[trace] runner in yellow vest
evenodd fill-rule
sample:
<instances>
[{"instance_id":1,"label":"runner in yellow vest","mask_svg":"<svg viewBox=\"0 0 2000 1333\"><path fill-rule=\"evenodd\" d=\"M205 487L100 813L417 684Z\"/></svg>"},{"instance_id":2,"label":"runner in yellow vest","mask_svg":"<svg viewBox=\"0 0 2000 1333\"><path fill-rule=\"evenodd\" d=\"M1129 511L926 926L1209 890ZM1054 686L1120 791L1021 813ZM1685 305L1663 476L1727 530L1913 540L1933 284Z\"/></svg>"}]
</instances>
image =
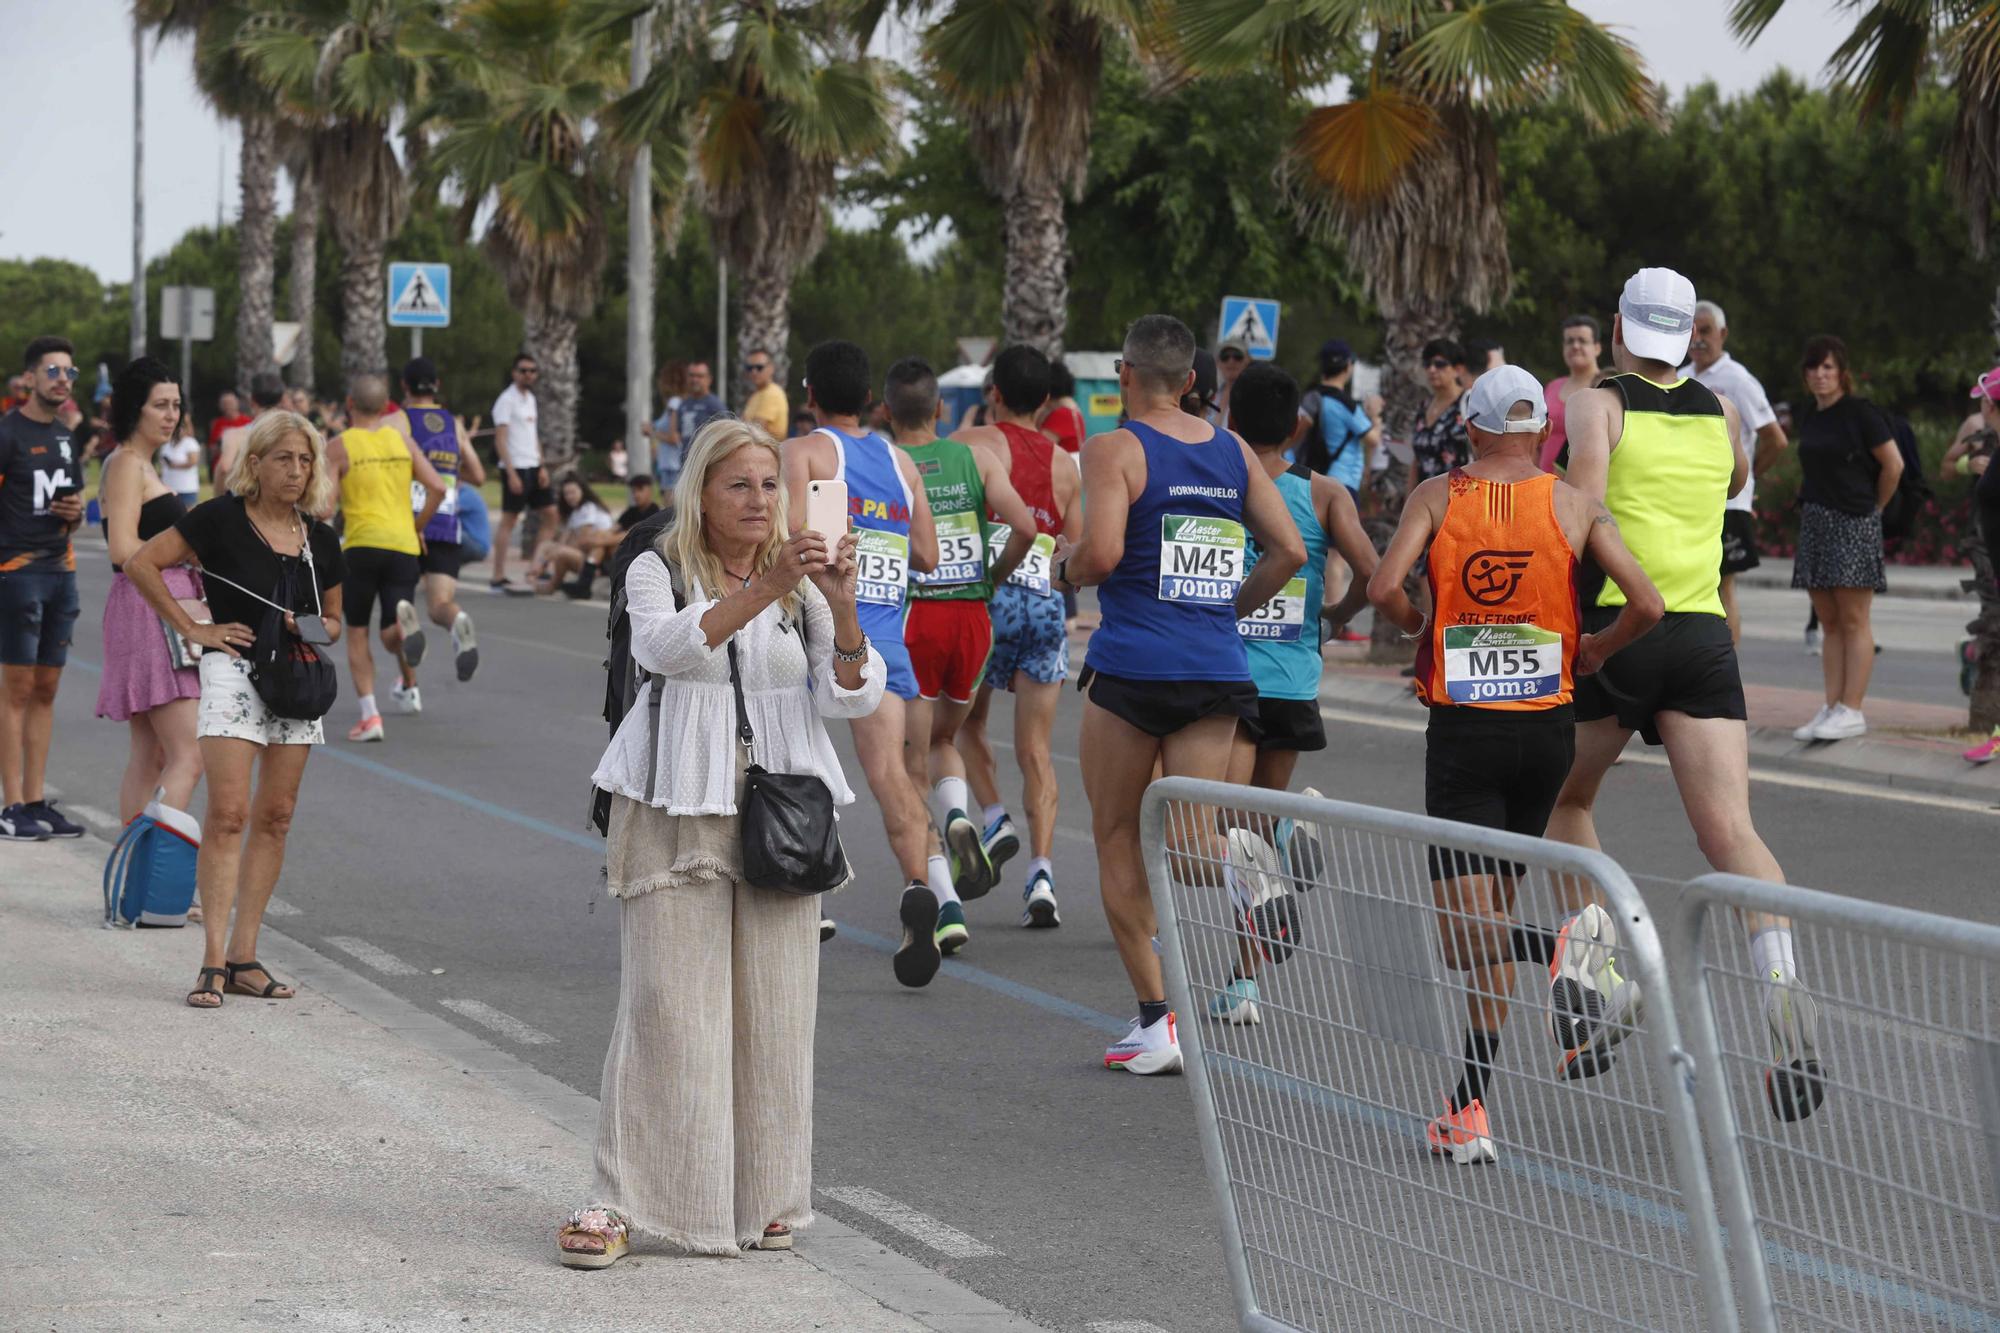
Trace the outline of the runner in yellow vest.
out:
<instances>
[{"instance_id":1,"label":"runner in yellow vest","mask_svg":"<svg viewBox=\"0 0 2000 1333\"><path fill-rule=\"evenodd\" d=\"M388 406L387 384L382 376L364 375L352 381L347 402L350 427L328 443L328 463L340 485L339 508L343 518L343 545L348 567L344 590L348 658L361 718L347 736L354 742L382 741L385 729L374 696L375 670L367 628L371 610L379 598L382 645L414 670L423 657L424 637L413 601L420 574L421 531L435 513L447 490L441 478L408 434L384 421ZM414 711L415 687L398 684L395 690L406 711ZM420 483L427 493L424 508L413 514L410 503L413 483Z\"/></svg>"}]
</instances>

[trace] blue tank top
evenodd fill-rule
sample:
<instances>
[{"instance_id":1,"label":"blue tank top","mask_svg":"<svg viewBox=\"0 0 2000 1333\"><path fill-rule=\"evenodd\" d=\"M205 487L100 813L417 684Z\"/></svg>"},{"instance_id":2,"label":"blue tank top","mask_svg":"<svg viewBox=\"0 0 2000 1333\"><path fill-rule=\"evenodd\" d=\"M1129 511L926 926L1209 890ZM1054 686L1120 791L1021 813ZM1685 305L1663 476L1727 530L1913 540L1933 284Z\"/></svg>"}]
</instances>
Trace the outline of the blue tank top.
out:
<instances>
[{"instance_id":1,"label":"blue tank top","mask_svg":"<svg viewBox=\"0 0 2000 1333\"><path fill-rule=\"evenodd\" d=\"M1275 480L1306 547L1306 564L1268 604L1237 623L1247 651L1250 674L1260 696L1289 700L1317 700L1321 675L1321 623L1319 619L1328 539L1313 502L1310 470L1298 463ZM1246 566L1253 569L1260 554L1253 544Z\"/></svg>"},{"instance_id":2,"label":"blue tank top","mask_svg":"<svg viewBox=\"0 0 2000 1333\"><path fill-rule=\"evenodd\" d=\"M1248 536L1242 520L1249 479L1241 448L1230 434L1218 429L1206 444L1186 444L1136 420L1125 426L1140 441L1148 466L1146 488L1129 509L1122 560L1098 590L1102 623L1090 639L1085 665L1112 676L1156 680L1248 681L1250 675L1232 604L1246 572Z\"/></svg>"},{"instance_id":3,"label":"blue tank top","mask_svg":"<svg viewBox=\"0 0 2000 1333\"><path fill-rule=\"evenodd\" d=\"M847 483L850 513L857 536L856 616L864 632L873 640L901 643L908 597L911 494L897 462L896 447L873 432L854 438L827 426L818 430L834 444L837 461L835 477Z\"/></svg>"},{"instance_id":4,"label":"blue tank top","mask_svg":"<svg viewBox=\"0 0 2000 1333\"><path fill-rule=\"evenodd\" d=\"M414 441L445 483L446 493L438 509L422 532L426 541L455 544L461 540L457 509L458 495L459 445L454 418L446 409L435 406L409 406L405 409ZM413 512L421 512L428 496L423 485L413 480L411 498Z\"/></svg>"}]
</instances>

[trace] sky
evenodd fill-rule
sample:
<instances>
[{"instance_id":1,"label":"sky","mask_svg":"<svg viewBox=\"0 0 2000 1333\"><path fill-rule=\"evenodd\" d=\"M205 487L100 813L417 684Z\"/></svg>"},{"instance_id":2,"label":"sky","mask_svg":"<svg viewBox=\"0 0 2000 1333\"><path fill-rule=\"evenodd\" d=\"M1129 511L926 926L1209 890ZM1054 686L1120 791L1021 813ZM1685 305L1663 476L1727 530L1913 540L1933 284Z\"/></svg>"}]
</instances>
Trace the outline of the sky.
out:
<instances>
[{"instance_id":1,"label":"sky","mask_svg":"<svg viewBox=\"0 0 2000 1333\"><path fill-rule=\"evenodd\" d=\"M60 22L24 21L34 0L0 0L10 38L7 77L0 80L0 124L9 125L14 143L50 163L60 161L68 181L56 191L13 189L0 198L0 258L58 257L86 265L109 281L131 276L132 51L128 0L62 0ZM1748 90L1781 65L1815 82L1843 30L1833 0L1793 0L1755 46L1746 50L1729 35L1725 19L1729 0L1575 0L1577 8L1620 29L1638 48L1658 78L1675 91L1710 77L1726 92ZM149 42L145 49L145 253L156 258L188 229L237 215L236 133L208 109L192 80L188 42ZM280 182L279 211L289 209L289 186Z\"/></svg>"}]
</instances>

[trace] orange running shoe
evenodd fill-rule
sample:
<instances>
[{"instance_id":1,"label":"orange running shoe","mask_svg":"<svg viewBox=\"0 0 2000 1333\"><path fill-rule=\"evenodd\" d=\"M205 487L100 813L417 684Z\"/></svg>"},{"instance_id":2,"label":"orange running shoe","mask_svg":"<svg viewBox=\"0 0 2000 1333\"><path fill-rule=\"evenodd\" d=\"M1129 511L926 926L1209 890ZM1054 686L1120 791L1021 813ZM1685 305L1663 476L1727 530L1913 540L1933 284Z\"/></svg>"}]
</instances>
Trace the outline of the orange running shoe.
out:
<instances>
[{"instance_id":1,"label":"orange running shoe","mask_svg":"<svg viewBox=\"0 0 2000 1333\"><path fill-rule=\"evenodd\" d=\"M1428 1141L1433 1155L1450 1155L1454 1162L1463 1165L1496 1162L1496 1157L1487 1115L1481 1100L1476 1099L1460 1110L1452 1110L1448 1102L1445 1114L1431 1121L1427 1130Z\"/></svg>"}]
</instances>

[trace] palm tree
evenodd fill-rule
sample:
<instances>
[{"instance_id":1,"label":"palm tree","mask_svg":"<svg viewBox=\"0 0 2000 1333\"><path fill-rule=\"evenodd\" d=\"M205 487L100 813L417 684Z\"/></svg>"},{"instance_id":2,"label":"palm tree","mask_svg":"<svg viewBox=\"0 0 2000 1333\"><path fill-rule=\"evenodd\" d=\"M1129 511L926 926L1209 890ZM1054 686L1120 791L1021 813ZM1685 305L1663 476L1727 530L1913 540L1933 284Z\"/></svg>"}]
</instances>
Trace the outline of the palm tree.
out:
<instances>
[{"instance_id":1,"label":"palm tree","mask_svg":"<svg viewBox=\"0 0 2000 1333\"><path fill-rule=\"evenodd\" d=\"M416 39L435 25L444 9L441 0L302 0L252 16L237 42L253 74L278 96L288 112L313 126L312 164L322 188L322 204L342 253L342 377L386 372L387 362L384 258L388 241L399 231L407 215L410 189L389 135L398 114L427 96L429 67L416 53Z\"/></svg>"},{"instance_id":2,"label":"palm tree","mask_svg":"<svg viewBox=\"0 0 2000 1333\"><path fill-rule=\"evenodd\" d=\"M713 0L676 6L661 56L647 82L613 106L608 116L621 142L666 141L668 151L656 152L656 175L682 162L717 249L740 278L739 358L760 347L772 353L782 383L790 331L790 289L795 274L816 256L824 242L828 208L840 169L893 152L896 138L882 72L841 20L841 7L827 4L781 5L755 0Z\"/></svg>"},{"instance_id":3,"label":"palm tree","mask_svg":"<svg viewBox=\"0 0 2000 1333\"><path fill-rule=\"evenodd\" d=\"M1068 242L1064 195L1079 201L1087 179L1091 130L1107 44L1126 33L1145 46L1153 32L1156 6L1144 0L955 0L946 7L917 0L897 6L907 15L942 7L945 11L921 39L926 64L941 90L964 118L983 176L1002 204L1005 240L1002 318L1005 341L1030 343L1055 356L1061 353L1066 326Z\"/></svg>"},{"instance_id":4,"label":"palm tree","mask_svg":"<svg viewBox=\"0 0 2000 1333\"><path fill-rule=\"evenodd\" d=\"M282 155L286 172L294 182L288 282L289 312L300 331L294 357L287 369L288 383L311 390L316 384L314 341L316 326L317 245L321 206L318 177L313 162L311 136L293 133L283 136Z\"/></svg>"},{"instance_id":5,"label":"palm tree","mask_svg":"<svg viewBox=\"0 0 2000 1333\"><path fill-rule=\"evenodd\" d=\"M256 9L251 0L135 0L135 19L161 36L192 35L196 81L207 101L222 115L237 122L241 132L239 163L241 210L237 232L239 288L235 335L237 386L245 386L255 374L274 368L273 351L278 117L270 95L249 73L237 40Z\"/></svg>"},{"instance_id":6,"label":"palm tree","mask_svg":"<svg viewBox=\"0 0 2000 1333\"><path fill-rule=\"evenodd\" d=\"M433 97L412 112L413 125L437 130L425 168L425 179L456 185L460 235L467 235L479 213L491 211L482 246L506 282L510 300L523 314L526 345L541 363L542 443L552 467L574 456L578 393L577 328L596 308L608 252L618 165L593 119L627 80L624 35L587 0L474 0L419 44L436 61L440 77Z\"/></svg>"},{"instance_id":7,"label":"palm tree","mask_svg":"<svg viewBox=\"0 0 2000 1333\"><path fill-rule=\"evenodd\" d=\"M1836 85L1853 94L1862 117L1899 121L1932 72L1943 72L1958 104L1946 156L1947 173L1966 217L1975 254L1986 255L1993 208L2000 199L2000 13L1993 5L1951 0L1906 0L1869 5L1828 62ZM1975 637L1979 661L1970 701L1969 726L1981 734L2000 726L2000 588L1994 576L1994 550L1975 551L1974 565L1982 612L1966 628ZM1747 44L1755 41L1783 7L1783 0L1735 0L1730 12L1731 29ZM1996 347L2000 345L2000 292L1992 306Z\"/></svg>"}]
</instances>

